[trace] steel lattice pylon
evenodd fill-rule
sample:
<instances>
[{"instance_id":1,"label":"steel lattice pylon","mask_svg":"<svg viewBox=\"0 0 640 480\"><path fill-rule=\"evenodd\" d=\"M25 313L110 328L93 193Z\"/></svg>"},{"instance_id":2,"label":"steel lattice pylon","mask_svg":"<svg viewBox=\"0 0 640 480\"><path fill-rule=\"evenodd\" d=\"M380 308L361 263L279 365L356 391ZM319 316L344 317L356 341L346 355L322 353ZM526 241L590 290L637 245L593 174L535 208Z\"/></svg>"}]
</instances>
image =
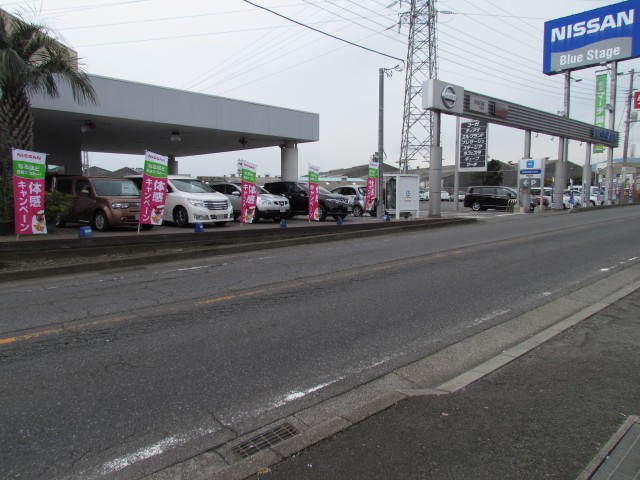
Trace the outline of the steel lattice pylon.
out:
<instances>
[{"instance_id":1,"label":"steel lattice pylon","mask_svg":"<svg viewBox=\"0 0 640 480\"><path fill-rule=\"evenodd\" d=\"M409 26L408 46L402 136L400 157L399 162L401 171L407 172L411 160L428 161L432 139L432 124L431 113L422 109L422 84L426 79L437 79L436 26L436 0L410 0L411 8L409 13L403 15L404 23L408 20Z\"/></svg>"}]
</instances>

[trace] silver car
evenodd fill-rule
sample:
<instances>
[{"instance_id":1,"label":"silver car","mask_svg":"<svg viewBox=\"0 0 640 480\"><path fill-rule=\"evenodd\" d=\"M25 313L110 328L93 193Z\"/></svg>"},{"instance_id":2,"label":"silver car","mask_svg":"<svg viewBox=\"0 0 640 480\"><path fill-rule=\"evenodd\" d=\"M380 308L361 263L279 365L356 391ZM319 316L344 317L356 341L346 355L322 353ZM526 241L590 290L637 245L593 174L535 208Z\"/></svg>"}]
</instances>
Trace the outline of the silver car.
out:
<instances>
[{"instance_id":1,"label":"silver car","mask_svg":"<svg viewBox=\"0 0 640 480\"><path fill-rule=\"evenodd\" d=\"M256 224L261 218L268 219L273 219L274 222L279 222L281 218L286 218L290 211L290 207L289 200L285 197L271 194L261 186L256 186L258 194L256 205L256 214L253 221ZM234 221L240 216L241 206L241 184L229 182L216 182L208 185L214 190L227 196L233 209Z\"/></svg>"},{"instance_id":2,"label":"silver car","mask_svg":"<svg viewBox=\"0 0 640 480\"><path fill-rule=\"evenodd\" d=\"M353 201L353 210L352 212L355 217L363 216L365 212L366 186L354 185L348 185L334 188L330 192L352 197ZM377 215L375 209L366 212L373 216Z\"/></svg>"}]
</instances>

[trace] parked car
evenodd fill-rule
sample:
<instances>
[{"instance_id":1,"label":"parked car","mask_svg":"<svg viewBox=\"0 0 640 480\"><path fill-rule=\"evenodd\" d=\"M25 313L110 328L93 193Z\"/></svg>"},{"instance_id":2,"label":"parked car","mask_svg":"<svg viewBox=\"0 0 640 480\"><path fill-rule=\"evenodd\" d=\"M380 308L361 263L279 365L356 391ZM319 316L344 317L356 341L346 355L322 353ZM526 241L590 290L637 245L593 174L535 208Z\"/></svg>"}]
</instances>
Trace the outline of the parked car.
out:
<instances>
[{"instance_id":1,"label":"parked car","mask_svg":"<svg viewBox=\"0 0 640 480\"><path fill-rule=\"evenodd\" d=\"M604 192L597 186L589 186L589 205L593 207L597 205L604 205L605 201L605 196ZM574 193L574 197L582 198L582 193L583 189L582 186L574 185L572 189Z\"/></svg>"},{"instance_id":2,"label":"parked car","mask_svg":"<svg viewBox=\"0 0 640 480\"><path fill-rule=\"evenodd\" d=\"M281 218L286 218L290 212L290 205L288 199L280 195L274 195L270 193L262 187L256 186L257 191L256 212L253 223L257 223L261 219L271 219L276 222L279 222ZM242 195L241 183L225 182L208 184L212 189L225 195L229 200L233 209L233 216L235 221L240 216L241 208L241 193Z\"/></svg>"},{"instance_id":3,"label":"parked car","mask_svg":"<svg viewBox=\"0 0 640 480\"><path fill-rule=\"evenodd\" d=\"M98 231L106 231L112 227L137 225L139 221L140 207L140 193L134 182L128 179L105 177L71 176L61 176L52 181L52 189L66 194L75 195L75 202L68 212L58 217L55 222L56 226L61 227L68 223L76 223L90 225ZM152 225L143 225L144 229L150 229Z\"/></svg>"},{"instance_id":4,"label":"parked car","mask_svg":"<svg viewBox=\"0 0 640 480\"><path fill-rule=\"evenodd\" d=\"M451 201L453 200L448 191L442 190L440 195L441 201ZM422 201L429 201L430 199L429 191L427 190L423 192L419 198Z\"/></svg>"},{"instance_id":5,"label":"parked car","mask_svg":"<svg viewBox=\"0 0 640 480\"><path fill-rule=\"evenodd\" d=\"M544 201L544 206L553 208L554 204L554 201L551 187L544 187L544 193L543 197ZM530 190L532 198L536 201L536 205L540 204L539 198L540 198L541 189L539 187L535 187ZM570 208L570 197L566 194L568 190L563 194L563 209L567 209ZM579 202L574 205L579 207Z\"/></svg>"},{"instance_id":6,"label":"parked car","mask_svg":"<svg viewBox=\"0 0 640 480\"><path fill-rule=\"evenodd\" d=\"M263 187L272 194L285 196L289 201L291 209L289 218L299 214L308 215L308 184L289 181L267 182ZM336 219L340 216L343 220L352 211L353 205L352 199L343 195L335 194L319 186L319 191L318 200L319 220L324 221L329 214Z\"/></svg>"},{"instance_id":7,"label":"parked car","mask_svg":"<svg viewBox=\"0 0 640 480\"><path fill-rule=\"evenodd\" d=\"M365 203L367 186L348 185L350 186L345 186L337 187L331 190L332 193L353 197L353 215L357 217L364 215L365 211ZM376 211L375 207L366 212L373 216L376 216Z\"/></svg>"},{"instance_id":8,"label":"parked car","mask_svg":"<svg viewBox=\"0 0 640 480\"><path fill-rule=\"evenodd\" d=\"M539 195L531 195L532 201L536 202L535 203L535 206L539 206L540 204L540 200L541 200ZM547 198L546 197L542 197L542 203L544 207L549 207L549 202Z\"/></svg>"},{"instance_id":9,"label":"parked car","mask_svg":"<svg viewBox=\"0 0 640 480\"><path fill-rule=\"evenodd\" d=\"M179 227L187 227L192 224L199 223L206 224L223 225L229 221L233 220L233 209L227 197L215 191L203 182L190 176L174 175L169 175L167 183L167 193L163 215L163 221L172 222ZM136 182L137 187L142 189L142 175L126 177Z\"/></svg>"},{"instance_id":10,"label":"parked car","mask_svg":"<svg viewBox=\"0 0 640 480\"><path fill-rule=\"evenodd\" d=\"M572 201L574 207L578 207L582 206L581 200L581 196L578 192L574 190L567 189L563 191L563 208L571 208Z\"/></svg>"},{"instance_id":11,"label":"parked car","mask_svg":"<svg viewBox=\"0 0 640 480\"><path fill-rule=\"evenodd\" d=\"M517 200L517 192L508 187L496 186L470 186L467 190L464 201L464 206L476 211L491 209L506 210L510 200Z\"/></svg>"}]
</instances>

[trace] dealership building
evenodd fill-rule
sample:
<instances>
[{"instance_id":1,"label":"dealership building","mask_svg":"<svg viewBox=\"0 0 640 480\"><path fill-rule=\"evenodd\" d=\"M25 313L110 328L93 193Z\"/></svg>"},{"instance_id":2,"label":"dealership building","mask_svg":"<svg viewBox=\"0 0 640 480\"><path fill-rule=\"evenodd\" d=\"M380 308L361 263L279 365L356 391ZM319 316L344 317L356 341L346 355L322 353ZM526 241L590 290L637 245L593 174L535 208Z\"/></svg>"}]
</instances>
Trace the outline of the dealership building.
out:
<instances>
[{"instance_id":1,"label":"dealership building","mask_svg":"<svg viewBox=\"0 0 640 480\"><path fill-rule=\"evenodd\" d=\"M70 87L63 82L59 84L60 97L52 98L44 94L31 96L32 110L35 120L35 150L48 155L47 164L59 167L67 174L82 174L82 152L95 152L144 155L146 150L169 157L169 173L179 174L179 158L183 157L269 147L280 148L282 179L298 180L298 145L319 140L319 114L312 113L213 96L98 76L88 75L97 95L97 103L79 103L74 100Z\"/></svg>"}]
</instances>

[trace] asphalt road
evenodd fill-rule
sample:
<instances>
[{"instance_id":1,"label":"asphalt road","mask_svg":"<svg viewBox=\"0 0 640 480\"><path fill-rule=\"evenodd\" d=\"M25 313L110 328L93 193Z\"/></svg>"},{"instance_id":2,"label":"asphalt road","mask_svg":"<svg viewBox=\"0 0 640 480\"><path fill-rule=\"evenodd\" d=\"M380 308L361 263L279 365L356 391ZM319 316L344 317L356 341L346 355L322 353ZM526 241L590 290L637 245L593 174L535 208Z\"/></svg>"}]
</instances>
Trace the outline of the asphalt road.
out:
<instances>
[{"instance_id":1,"label":"asphalt road","mask_svg":"<svg viewBox=\"0 0 640 480\"><path fill-rule=\"evenodd\" d=\"M221 444L299 410L373 380L393 370L564 295L638 261L639 210L636 206L565 215L495 217L482 223L449 228L202 259L0 285L3 309L0 313L0 445L0 478L137 478Z\"/></svg>"}]
</instances>

